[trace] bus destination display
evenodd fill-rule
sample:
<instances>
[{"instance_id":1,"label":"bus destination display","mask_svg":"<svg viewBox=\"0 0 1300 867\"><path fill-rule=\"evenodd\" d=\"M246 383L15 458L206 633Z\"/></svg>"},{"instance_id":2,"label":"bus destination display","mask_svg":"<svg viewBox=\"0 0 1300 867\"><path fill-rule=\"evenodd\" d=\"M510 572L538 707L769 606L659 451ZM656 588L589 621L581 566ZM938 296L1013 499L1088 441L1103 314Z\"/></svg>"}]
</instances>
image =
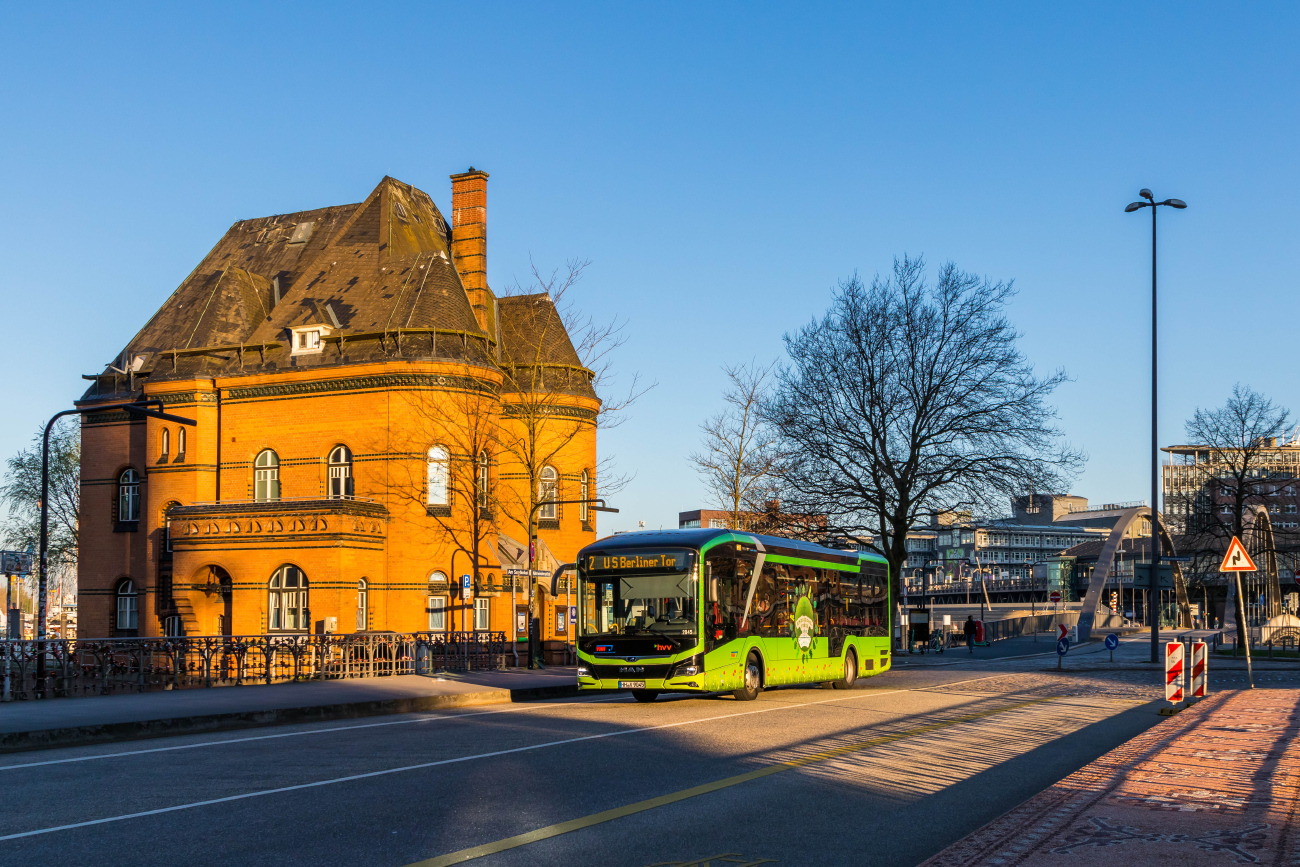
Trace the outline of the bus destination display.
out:
<instances>
[{"instance_id":1,"label":"bus destination display","mask_svg":"<svg viewBox=\"0 0 1300 867\"><path fill-rule=\"evenodd\" d=\"M691 557L687 551L652 551L631 551L614 554L593 554L588 556L586 567L588 573L677 572L684 572L689 569Z\"/></svg>"}]
</instances>

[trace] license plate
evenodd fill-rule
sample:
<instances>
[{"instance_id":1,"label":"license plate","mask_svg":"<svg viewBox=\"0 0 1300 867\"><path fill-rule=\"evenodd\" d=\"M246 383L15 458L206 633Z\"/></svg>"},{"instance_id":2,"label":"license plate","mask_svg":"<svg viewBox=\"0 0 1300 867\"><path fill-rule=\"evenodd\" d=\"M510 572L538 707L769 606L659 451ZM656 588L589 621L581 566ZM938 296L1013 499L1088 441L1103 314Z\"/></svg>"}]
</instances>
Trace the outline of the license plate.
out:
<instances>
[{"instance_id":1,"label":"license plate","mask_svg":"<svg viewBox=\"0 0 1300 867\"><path fill-rule=\"evenodd\" d=\"M646 689L646 681L618 681L618 689Z\"/></svg>"}]
</instances>

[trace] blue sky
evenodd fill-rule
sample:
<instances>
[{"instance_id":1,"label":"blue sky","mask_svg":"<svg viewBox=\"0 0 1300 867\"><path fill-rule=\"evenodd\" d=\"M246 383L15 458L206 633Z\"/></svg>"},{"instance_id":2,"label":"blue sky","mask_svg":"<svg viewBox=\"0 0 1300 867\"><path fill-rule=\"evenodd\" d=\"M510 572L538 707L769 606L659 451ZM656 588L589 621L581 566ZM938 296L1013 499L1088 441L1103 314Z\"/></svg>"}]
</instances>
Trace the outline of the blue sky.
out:
<instances>
[{"instance_id":1,"label":"blue sky","mask_svg":"<svg viewBox=\"0 0 1300 867\"><path fill-rule=\"evenodd\" d=\"M1161 214L1161 442L1177 441L1194 407L1221 404L1237 380L1299 409L1293 375L1297 212L1297 9L1294 5L1124 4L474 4L422 4L403 9L337 4L99 6L13 3L0 7L0 297L9 339L2 344L0 455L11 454L132 336L234 220L361 200L386 173L421 187L449 211L449 174L473 165L489 171L489 281L496 289L574 256L593 260L577 299L592 315L629 321L617 367L660 383L600 446L637 476L601 529L675 526L676 512L701 505L703 492L685 461L723 386L722 363L779 357L782 335L824 310L835 282L857 270L869 278L905 251L1017 284L1012 312L1029 358L1044 371L1063 366L1074 378L1056 394L1063 429L1091 458L1074 491L1099 502L1145 498L1148 490L1149 228L1146 216L1122 213L1141 186L1188 201L1188 211Z\"/></svg>"}]
</instances>

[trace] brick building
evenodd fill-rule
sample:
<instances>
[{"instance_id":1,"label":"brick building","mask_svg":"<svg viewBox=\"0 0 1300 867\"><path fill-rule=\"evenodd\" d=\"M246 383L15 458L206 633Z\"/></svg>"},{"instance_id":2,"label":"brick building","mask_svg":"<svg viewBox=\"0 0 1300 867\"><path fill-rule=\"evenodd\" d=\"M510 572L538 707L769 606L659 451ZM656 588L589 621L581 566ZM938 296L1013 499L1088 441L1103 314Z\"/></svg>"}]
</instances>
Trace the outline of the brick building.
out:
<instances>
[{"instance_id":1,"label":"brick building","mask_svg":"<svg viewBox=\"0 0 1300 867\"><path fill-rule=\"evenodd\" d=\"M190 427L110 410L83 415L79 588L80 630L84 636L379 630L396 631L484 629L512 632L528 599L527 579L510 575L527 565L528 515L537 516L537 568L568 560L595 537L595 515L585 506L550 502L594 497L597 395L549 296L496 297L486 280L486 173L472 169L452 177L452 225L425 192L386 176L364 202L236 222L105 371L94 376L79 405L88 408L142 398L161 401L164 411L197 421ZM538 590L546 637L565 637L567 598L551 600ZM473 598L461 597L459 575L473 576Z\"/></svg>"}]
</instances>

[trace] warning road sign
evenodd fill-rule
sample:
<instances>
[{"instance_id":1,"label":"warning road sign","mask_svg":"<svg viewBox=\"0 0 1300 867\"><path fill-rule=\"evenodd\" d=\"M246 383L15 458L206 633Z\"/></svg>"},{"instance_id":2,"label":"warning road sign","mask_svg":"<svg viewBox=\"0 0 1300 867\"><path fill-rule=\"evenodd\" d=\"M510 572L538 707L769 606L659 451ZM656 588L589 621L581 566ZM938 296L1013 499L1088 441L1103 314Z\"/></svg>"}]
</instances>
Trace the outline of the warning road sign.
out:
<instances>
[{"instance_id":1,"label":"warning road sign","mask_svg":"<svg viewBox=\"0 0 1300 867\"><path fill-rule=\"evenodd\" d=\"M1238 538L1234 535L1219 569L1220 572L1235 572L1256 571L1257 567Z\"/></svg>"}]
</instances>

